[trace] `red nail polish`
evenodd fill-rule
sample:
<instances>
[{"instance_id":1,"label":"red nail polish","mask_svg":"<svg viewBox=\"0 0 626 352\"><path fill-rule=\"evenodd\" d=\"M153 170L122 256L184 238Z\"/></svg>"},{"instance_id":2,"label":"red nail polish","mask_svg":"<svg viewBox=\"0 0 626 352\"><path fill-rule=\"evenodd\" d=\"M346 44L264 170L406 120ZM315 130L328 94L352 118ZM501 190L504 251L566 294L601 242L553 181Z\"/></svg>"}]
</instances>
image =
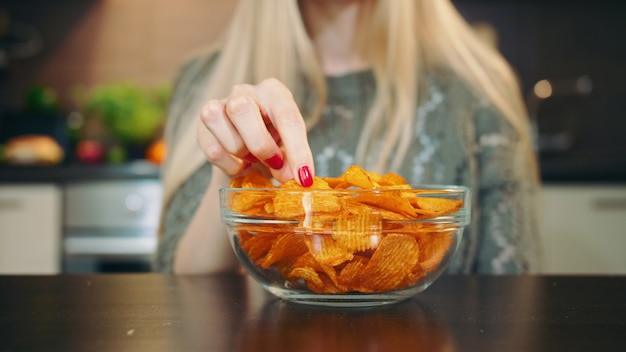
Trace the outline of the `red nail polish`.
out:
<instances>
[{"instance_id":1,"label":"red nail polish","mask_svg":"<svg viewBox=\"0 0 626 352\"><path fill-rule=\"evenodd\" d=\"M259 161L252 153L248 153L244 158L246 160L252 163L255 163Z\"/></svg>"},{"instance_id":2,"label":"red nail polish","mask_svg":"<svg viewBox=\"0 0 626 352\"><path fill-rule=\"evenodd\" d=\"M278 152L271 157L267 159L266 158L266 163L273 169L274 169L278 170L282 168L284 164L284 161L282 157Z\"/></svg>"},{"instance_id":3,"label":"red nail polish","mask_svg":"<svg viewBox=\"0 0 626 352\"><path fill-rule=\"evenodd\" d=\"M309 169L308 166L304 165L306 166L301 166L298 170L298 175L301 185L305 187L311 187L313 183L313 179Z\"/></svg>"}]
</instances>

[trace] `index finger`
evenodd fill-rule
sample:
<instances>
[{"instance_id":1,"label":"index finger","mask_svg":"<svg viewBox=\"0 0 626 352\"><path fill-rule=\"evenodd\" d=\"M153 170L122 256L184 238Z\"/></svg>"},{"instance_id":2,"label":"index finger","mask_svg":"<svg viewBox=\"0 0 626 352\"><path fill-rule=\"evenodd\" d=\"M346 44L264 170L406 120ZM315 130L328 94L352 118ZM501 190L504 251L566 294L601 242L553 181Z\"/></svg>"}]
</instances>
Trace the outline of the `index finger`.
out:
<instances>
[{"instance_id":1,"label":"index finger","mask_svg":"<svg viewBox=\"0 0 626 352\"><path fill-rule=\"evenodd\" d=\"M260 101L260 105L269 120L278 133L283 144L285 156L285 160L291 172L291 177L295 178L302 186L308 187L312 185L314 174L314 162L308 141L306 125L298 107L290 91L279 81L275 79L267 79L259 84L259 88L258 97ZM270 86L270 89L262 89L265 85Z\"/></svg>"}]
</instances>

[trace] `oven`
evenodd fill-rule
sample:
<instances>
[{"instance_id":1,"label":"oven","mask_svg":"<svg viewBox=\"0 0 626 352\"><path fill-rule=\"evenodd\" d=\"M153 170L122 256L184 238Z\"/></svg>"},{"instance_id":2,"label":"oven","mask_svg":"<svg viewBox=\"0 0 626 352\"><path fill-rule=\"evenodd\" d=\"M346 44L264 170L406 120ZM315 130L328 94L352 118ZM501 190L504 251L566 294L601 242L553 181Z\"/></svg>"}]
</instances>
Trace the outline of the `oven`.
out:
<instances>
[{"instance_id":1,"label":"oven","mask_svg":"<svg viewBox=\"0 0 626 352\"><path fill-rule=\"evenodd\" d=\"M64 202L64 224L62 268L64 273L125 272L146 272L151 270L151 261L157 245L157 233L162 195L160 182L156 179L90 181L70 183L65 187Z\"/></svg>"},{"instance_id":2,"label":"oven","mask_svg":"<svg viewBox=\"0 0 626 352\"><path fill-rule=\"evenodd\" d=\"M543 179L551 183L624 183L626 179L626 99L626 48L624 44L626 36L626 1L568 1L564 0L530 1L455 0L462 13L472 23L490 29L487 33L510 63L520 79L535 129Z\"/></svg>"}]
</instances>

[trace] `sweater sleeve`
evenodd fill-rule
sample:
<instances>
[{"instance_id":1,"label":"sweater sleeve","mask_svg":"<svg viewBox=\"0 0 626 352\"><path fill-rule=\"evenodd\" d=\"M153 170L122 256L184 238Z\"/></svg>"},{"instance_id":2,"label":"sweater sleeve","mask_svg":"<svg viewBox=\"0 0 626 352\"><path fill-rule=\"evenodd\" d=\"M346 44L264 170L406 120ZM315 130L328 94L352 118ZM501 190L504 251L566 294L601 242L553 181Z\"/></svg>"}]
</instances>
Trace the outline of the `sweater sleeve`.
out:
<instances>
[{"instance_id":1,"label":"sweater sleeve","mask_svg":"<svg viewBox=\"0 0 626 352\"><path fill-rule=\"evenodd\" d=\"M211 168L208 161L189 177L174 194L169 204L165 207L162 222L161 234L154 263L154 270L160 272L169 273L173 272L173 265L176 249L181 238L195 213L208 186L211 175Z\"/></svg>"},{"instance_id":2,"label":"sweater sleeve","mask_svg":"<svg viewBox=\"0 0 626 352\"><path fill-rule=\"evenodd\" d=\"M538 221L538 205L539 183L532 161L534 157L533 151L520 148L519 132L501 115L493 109L485 107L479 109L475 117L479 173L478 203L481 209L473 209L478 212L479 227L481 234L474 271L478 273L507 274L520 274L536 271L540 258L540 241Z\"/></svg>"},{"instance_id":3,"label":"sweater sleeve","mask_svg":"<svg viewBox=\"0 0 626 352\"><path fill-rule=\"evenodd\" d=\"M190 222L210 181L211 175L211 168L208 162L192 173L189 177L173 194L171 198L162 211L158 246L153 262L153 270L161 272L172 272L175 252L179 242ZM190 116L189 108L201 90L202 85L211 73L217 58L216 54L205 54L194 58L183 65L175 81L169 108L165 131L168 144L175 144L181 137L181 131L185 131L185 126L196 121L196 116Z\"/></svg>"}]
</instances>

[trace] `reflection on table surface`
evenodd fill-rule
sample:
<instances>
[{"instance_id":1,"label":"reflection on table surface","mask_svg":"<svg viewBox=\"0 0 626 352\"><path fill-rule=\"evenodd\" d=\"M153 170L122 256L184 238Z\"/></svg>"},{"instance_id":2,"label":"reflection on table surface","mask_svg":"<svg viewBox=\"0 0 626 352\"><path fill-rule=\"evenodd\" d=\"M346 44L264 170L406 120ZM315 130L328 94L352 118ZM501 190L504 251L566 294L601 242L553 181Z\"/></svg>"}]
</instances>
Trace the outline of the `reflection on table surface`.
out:
<instances>
[{"instance_id":1,"label":"reflection on table surface","mask_svg":"<svg viewBox=\"0 0 626 352\"><path fill-rule=\"evenodd\" d=\"M454 347L450 332L434 312L415 300L409 300L396 305L367 309L350 310L335 308L308 307L281 301L270 301L259 310L250 312L235 341L236 351L372 351L385 350L392 351L413 350L436 351L453 351Z\"/></svg>"},{"instance_id":2,"label":"reflection on table surface","mask_svg":"<svg viewBox=\"0 0 626 352\"><path fill-rule=\"evenodd\" d=\"M401 303L374 308L327 308L290 303L273 298L251 279L236 275L212 276L178 276L151 274L20 276L0 276L0 351L34 350L59 351L376 351L422 350L427 351L503 350L510 351L551 351L626 350L626 277L445 276L424 292Z\"/></svg>"}]
</instances>

